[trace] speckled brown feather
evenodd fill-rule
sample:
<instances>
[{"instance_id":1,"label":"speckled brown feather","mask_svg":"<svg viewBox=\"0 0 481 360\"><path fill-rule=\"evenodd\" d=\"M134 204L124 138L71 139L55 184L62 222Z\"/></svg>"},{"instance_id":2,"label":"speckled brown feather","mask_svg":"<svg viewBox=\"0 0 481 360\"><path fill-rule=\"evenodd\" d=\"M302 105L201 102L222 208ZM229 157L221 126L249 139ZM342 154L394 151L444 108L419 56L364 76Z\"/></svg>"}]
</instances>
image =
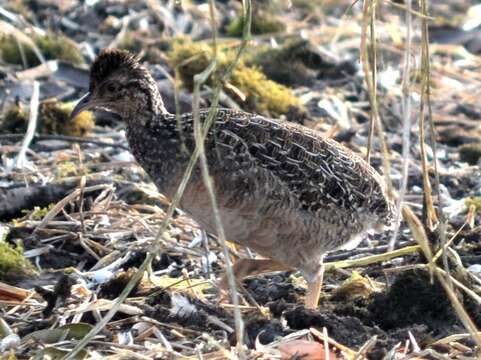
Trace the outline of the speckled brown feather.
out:
<instances>
[{"instance_id":1,"label":"speckled brown feather","mask_svg":"<svg viewBox=\"0 0 481 360\"><path fill-rule=\"evenodd\" d=\"M233 241L252 248L265 256L302 271L307 280L318 275L323 254L358 239L364 231L379 224L389 224L393 214L392 205L386 195L382 179L368 163L338 143L302 126L234 110L220 109L205 144L209 169L214 179L216 194L226 236ZM149 175L162 193L172 196L181 180L190 155L181 151L181 139L175 116L166 112L162 105L160 95L149 73L131 57L119 52L105 52L92 65L92 91L97 91L96 86L106 81L115 81L123 85L108 107L120 114L127 124L127 137L134 156ZM216 229L209 198L202 180L200 169L196 168L181 202L181 207L208 230L215 233ZM185 145L191 154L195 148L192 114L183 114L180 119ZM207 110L201 110L201 122L207 118Z\"/></svg>"}]
</instances>

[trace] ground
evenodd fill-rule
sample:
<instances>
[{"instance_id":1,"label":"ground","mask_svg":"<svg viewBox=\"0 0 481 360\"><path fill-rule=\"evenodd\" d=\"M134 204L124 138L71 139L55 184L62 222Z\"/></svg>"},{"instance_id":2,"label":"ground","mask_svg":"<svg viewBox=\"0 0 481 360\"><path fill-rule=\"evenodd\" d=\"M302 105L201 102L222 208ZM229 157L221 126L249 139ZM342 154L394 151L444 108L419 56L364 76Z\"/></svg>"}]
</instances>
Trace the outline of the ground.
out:
<instances>
[{"instance_id":1,"label":"ground","mask_svg":"<svg viewBox=\"0 0 481 360\"><path fill-rule=\"evenodd\" d=\"M190 112L192 76L207 67L212 58L209 7L205 2L61 1L17 1L0 5L0 197L0 353L8 359L62 358L103 318L151 251L157 256L108 324L78 353L77 358L192 358L217 359L245 357L249 359L324 359L328 350L330 359L477 359L481 342L468 334L481 326L481 216L481 171L479 167L481 137L479 5L451 0L428 8L430 31L430 79L421 64L423 10L413 3L412 19L407 21L406 2L377 2L376 38L377 111L380 121L375 127L370 163L391 182L396 196L400 196L403 175L403 143L410 139L405 205L412 211L404 211L393 249L388 249L395 229L367 235L357 249L336 251L325 256L327 269L320 304L314 311L304 308L305 284L298 272L281 272L246 278L238 289L243 325L242 342L239 346L233 305L220 299L217 283L225 271L225 259L219 241L177 208L162 236L157 237L171 203L156 188L130 155L122 124L116 116L101 110L70 123L67 109L88 89L88 67L99 50L108 46L125 48L139 54L159 84L168 111L176 112L175 90L181 112ZM231 80L224 84L221 105L286 119L318 130L366 156L373 95L362 72L374 61L368 22L363 23L362 2L255 1L253 35ZM234 59L244 21L240 1L216 1L220 70L224 71ZM40 104L35 134L23 156L22 143L36 99ZM210 106L214 76L202 91L202 106ZM256 255L244 248L229 247L231 259ZM419 125L421 110L426 114L424 150ZM31 90L35 80L41 85L38 100ZM409 54L406 27L410 21L412 38ZM411 109L408 137L404 136L409 105ZM430 84L430 108L425 97L426 84ZM389 159L390 170L387 175L384 160ZM433 144L431 123L436 130ZM370 50L361 50L365 40ZM427 266L436 253L442 254ZM406 69L405 57L412 59Z\"/></svg>"}]
</instances>

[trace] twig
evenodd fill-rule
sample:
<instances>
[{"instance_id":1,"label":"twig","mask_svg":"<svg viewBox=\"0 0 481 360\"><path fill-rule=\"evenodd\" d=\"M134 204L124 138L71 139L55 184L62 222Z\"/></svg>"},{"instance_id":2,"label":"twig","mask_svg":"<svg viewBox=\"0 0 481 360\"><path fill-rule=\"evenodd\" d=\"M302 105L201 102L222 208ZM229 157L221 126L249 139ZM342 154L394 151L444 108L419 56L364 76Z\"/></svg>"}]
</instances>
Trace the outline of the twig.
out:
<instances>
[{"instance_id":1,"label":"twig","mask_svg":"<svg viewBox=\"0 0 481 360\"><path fill-rule=\"evenodd\" d=\"M363 7L363 17L361 33L360 56L369 98L370 109L369 116L369 131L366 157L366 161L370 162L370 157L374 132L376 127L381 147L383 170L389 196L393 196L392 184L390 176L391 172L390 168L389 153L388 147L384 136L382 123L380 119L377 98L377 80L376 57L377 45L375 35L375 9L377 5L377 1L369 0L364 0ZM370 25L370 48L367 43L367 32L368 22ZM370 53L372 52L372 66L371 68Z\"/></svg>"},{"instance_id":2,"label":"twig","mask_svg":"<svg viewBox=\"0 0 481 360\"><path fill-rule=\"evenodd\" d=\"M339 261L329 262L325 264L325 270L346 268L351 267L355 267L366 266L371 264L378 263L389 260L396 257L404 256L418 252L420 249L420 245L413 245L392 251L384 253L351 260L343 260Z\"/></svg>"},{"instance_id":3,"label":"twig","mask_svg":"<svg viewBox=\"0 0 481 360\"><path fill-rule=\"evenodd\" d=\"M423 209L425 212L425 224L429 231L433 231L437 225L438 219L433 205L432 192L429 176L427 161L425 138L425 103L429 106L430 100L429 96L430 86L429 43L428 35L427 20L423 18L422 21L422 40L421 63L422 84L421 89L421 97L419 117L419 135L421 162L422 169L423 191L424 196ZM423 12L427 12L426 4L424 5ZM440 195L438 200L441 200Z\"/></svg>"},{"instance_id":4,"label":"twig","mask_svg":"<svg viewBox=\"0 0 481 360\"><path fill-rule=\"evenodd\" d=\"M371 350L374 345L376 344L377 340L377 335L372 336L367 342L363 344L355 356L353 360L360 360L364 358L366 353L370 350Z\"/></svg>"},{"instance_id":5,"label":"twig","mask_svg":"<svg viewBox=\"0 0 481 360\"><path fill-rule=\"evenodd\" d=\"M360 55L369 96L369 100L371 108L369 114L369 128L367 150L366 157L366 161L369 162L375 123L374 118L376 115L374 105L375 100L373 87L377 85L371 81L375 78L374 74L371 79L369 76L370 70L374 72L370 65L369 50L367 42L367 26L370 21L372 25L373 19L372 17L373 13L373 5L371 0L364 0L363 5L363 13L362 26L360 50L361 50ZM372 42L373 35L371 26L371 46L375 46ZM369 15L369 21L368 21L368 14Z\"/></svg>"},{"instance_id":6,"label":"twig","mask_svg":"<svg viewBox=\"0 0 481 360\"><path fill-rule=\"evenodd\" d=\"M445 245L447 241L446 232L446 220L443 209L443 203L441 195L439 173L437 155L436 132L432 116L432 110L430 97L431 89L430 85L431 83L429 39L429 32L428 23L426 18L422 18L422 60L423 82L421 105L423 107L426 102L428 109L428 118L430 129L430 134L431 146L433 154L433 163L435 179L435 185L438 202L438 207L439 223L437 233L439 235L441 246L445 249ZM431 212L435 218L436 213L433 208L431 195L426 200L428 211L428 216ZM443 251L442 255L443 265L445 270L449 275L449 269L447 257L445 251ZM421 10L422 14L427 16L427 0L420 0ZM451 276L448 276L447 280L450 287L452 288ZM419 117L423 119L424 115ZM424 170L423 172L423 181L424 179ZM429 181L428 184L430 188Z\"/></svg>"},{"instance_id":7,"label":"twig","mask_svg":"<svg viewBox=\"0 0 481 360\"><path fill-rule=\"evenodd\" d=\"M409 0L406 7L406 42L404 54L404 59L402 85L402 104L403 124L402 147L402 180L396 204L395 227L389 243L389 251L394 248L396 239L398 235L400 226L402 206L406 192L408 180L410 157L410 141L411 119L411 96L410 91L411 57L412 35L411 37L412 26L411 1Z\"/></svg>"},{"instance_id":8,"label":"twig","mask_svg":"<svg viewBox=\"0 0 481 360\"><path fill-rule=\"evenodd\" d=\"M371 70L372 92L372 112L375 116L375 121L379 116L377 101L377 53L376 32L375 23L376 19L376 15L377 1L373 1L375 2L371 2L370 11L370 41L372 53L372 66ZM368 139L368 146L366 158L369 163L369 158L372 147L372 138L374 130L374 121L370 124L370 129Z\"/></svg>"},{"instance_id":9,"label":"twig","mask_svg":"<svg viewBox=\"0 0 481 360\"><path fill-rule=\"evenodd\" d=\"M346 346L343 345L339 343L333 339L329 337L327 337L327 339L328 343L343 352L350 358L354 357L356 354L356 352ZM314 327L310 327L309 330L312 335L318 339L324 341L325 337L323 333L322 333Z\"/></svg>"},{"instance_id":10,"label":"twig","mask_svg":"<svg viewBox=\"0 0 481 360\"><path fill-rule=\"evenodd\" d=\"M323 327L323 332L324 340L323 338L324 352L324 360L329 360L330 357L329 356L330 350L329 352L328 337L329 339L327 329L326 327Z\"/></svg>"},{"instance_id":11,"label":"twig","mask_svg":"<svg viewBox=\"0 0 481 360\"><path fill-rule=\"evenodd\" d=\"M34 136L37 124L38 113L39 99L39 82L34 80L33 85L33 89L30 104L28 125L26 133L19 152L16 159L15 166L17 168L23 168L25 164L25 158L27 150Z\"/></svg>"},{"instance_id":12,"label":"twig","mask_svg":"<svg viewBox=\"0 0 481 360\"><path fill-rule=\"evenodd\" d=\"M36 233L47 225L49 221L53 219L68 203L76 199L83 193L86 193L103 189L111 188L113 186L110 184L98 184L100 185L95 185L87 187L79 188L76 189L71 193L58 202L44 217L39 225L35 229L33 232L34 234Z\"/></svg>"}]
</instances>

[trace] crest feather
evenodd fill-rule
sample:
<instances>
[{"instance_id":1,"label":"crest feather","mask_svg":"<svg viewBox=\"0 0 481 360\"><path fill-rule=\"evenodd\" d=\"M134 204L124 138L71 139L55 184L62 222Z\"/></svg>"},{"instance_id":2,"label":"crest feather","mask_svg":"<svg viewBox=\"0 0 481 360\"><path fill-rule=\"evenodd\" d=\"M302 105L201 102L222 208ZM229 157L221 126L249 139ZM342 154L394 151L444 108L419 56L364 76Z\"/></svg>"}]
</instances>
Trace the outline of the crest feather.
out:
<instances>
[{"instance_id":1,"label":"crest feather","mask_svg":"<svg viewBox=\"0 0 481 360\"><path fill-rule=\"evenodd\" d=\"M91 66L90 75L90 91L92 91L96 86L107 78L113 73L119 69L123 69L127 71L135 71L140 69L139 59L133 54L125 50L113 49L103 49L100 53Z\"/></svg>"}]
</instances>

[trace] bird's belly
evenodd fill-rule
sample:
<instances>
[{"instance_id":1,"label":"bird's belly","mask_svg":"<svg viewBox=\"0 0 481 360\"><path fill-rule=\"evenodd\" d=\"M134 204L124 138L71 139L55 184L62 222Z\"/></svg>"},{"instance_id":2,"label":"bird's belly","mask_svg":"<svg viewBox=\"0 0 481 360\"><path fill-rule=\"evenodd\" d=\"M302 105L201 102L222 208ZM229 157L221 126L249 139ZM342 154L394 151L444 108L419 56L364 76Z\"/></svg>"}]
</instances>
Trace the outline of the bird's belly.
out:
<instances>
[{"instance_id":1,"label":"bird's belly","mask_svg":"<svg viewBox=\"0 0 481 360\"><path fill-rule=\"evenodd\" d=\"M242 211L242 209L232 208L226 208L223 204L218 202L217 206L219 211L219 216L225 236L227 240L251 247L256 248L255 244L260 241L253 240L252 233L255 233L264 240L269 240L263 243L266 246L272 245L272 234L268 234L270 229L267 228L261 229L262 220L256 217L255 211ZM207 196L200 194L196 196L195 202L191 196L181 201L181 208L185 211L207 231L217 235L219 234L217 220L214 213L211 201Z\"/></svg>"},{"instance_id":2,"label":"bird's belly","mask_svg":"<svg viewBox=\"0 0 481 360\"><path fill-rule=\"evenodd\" d=\"M289 267L301 270L306 277L313 277L318 272L323 255L327 252L338 248L356 238L360 238L365 229L362 221L350 218L339 210L326 210L317 216L307 215L301 210L292 206L269 206L267 211L265 204L269 203L269 199L260 196L250 200L239 201L232 207L232 198L227 198L217 193L217 203L221 222L227 240L249 247L261 255L272 259L284 264ZM188 186L181 202L180 207L209 232L219 235L210 197L201 181Z\"/></svg>"}]
</instances>

